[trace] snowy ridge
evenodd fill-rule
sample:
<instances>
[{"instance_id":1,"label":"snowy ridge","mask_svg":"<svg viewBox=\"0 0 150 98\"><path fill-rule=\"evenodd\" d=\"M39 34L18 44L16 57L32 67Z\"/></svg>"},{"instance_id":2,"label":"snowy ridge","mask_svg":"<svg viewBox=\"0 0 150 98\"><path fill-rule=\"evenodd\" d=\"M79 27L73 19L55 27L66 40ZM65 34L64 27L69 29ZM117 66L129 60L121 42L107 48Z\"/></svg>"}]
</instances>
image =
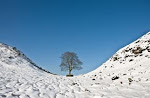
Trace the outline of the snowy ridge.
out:
<instances>
[{"instance_id":1,"label":"snowy ridge","mask_svg":"<svg viewBox=\"0 0 150 98\"><path fill-rule=\"evenodd\" d=\"M14 47L12 47L2 43L0 43L0 61L3 62L4 62L9 65L19 65L27 63L26 64L33 67L33 65L37 65L35 64L20 51L16 49L18 48Z\"/></svg>"},{"instance_id":2,"label":"snowy ridge","mask_svg":"<svg viewBox=\"0 0 150 98\"><path fill-rule=\"evenodd\" d=\"M84 91L87 89L78 84L73 82L77 80L73 78L68 78L61 76L45 73L42 69L37 66L21 52L15 48L7 45L5 44L0 44L0 98L75 98L73 97L84 98L85 96L89 96L86 98L90 98L92 96L86 92Z\"/></svg>"},{"instance_id":3,"label":"snowy ridge","mask_svg":"<svg viewBox=\"0 0 150 98\"><path fill-rule=\"evenodd\" d=\"M149 90L150 84L150 43L150 32L149 32L137 40L130 44L124 47L118 51L106 62L100 66L100 67L93 71L84 75L85 77L89 77L95 80L107 81L110 84L116 85L116 88L120 90L121 94L122 93L130 92L126 91L126 90L130 90L131 90L132 87L132 92L131 95L120 95L123 96L131 98L149 98L150 96L150 88ZM123 90L124 88L126 92L122 92L121 87ZM142 90L145 89L145 91ZM131 86L128 86L129 85Z\"/></svg>"},{"instance_id":4,"label":"snowy ridge","mask_svg":"<svg viewBox=\"0 0 150 98\"><path fill-rule=\"evenodd\" d=\"M49 73L51 72L45 70L42 68L38 66L33 62L32 61L31 59L30 59L24 54L15 47L12 47L6 44L0 43L0 62L6 63L6 64L11 66L12 67L14 66L24 68L25 66L29 66L37 70L42 71Z\"/></svg>"},{"instance_id":5,"label":"snowy ridge","mask_svg":"<svg viewBox=\"0 0 150 98\"><path fill-rule=\"evenodd\" d=\"M22 53L15 48L9 46L4 44L0 44L0 98L150 98L150 41L150 31L147 34L130 44L121 49L117 52L105 63L95 70L86 74L73 77L69 78L62 76L46 73L42 71L29 59Z\"/></svg>"},{"instance_id":6,"label":"snowy ridge","mask_svg":"<svg viewBox=\"0 0 150 98\"><path fill-rule=\"evenodd\" d=\"M93 71L87 74L98 72L97 71L103 70L107 70L107 68L111 70L111 69L113 70L114 69L118 69L126 67L130 65L132 65L142 62L148 62L150 57L150 32L149 32L143 36L132 43L124 47L118 51L106 62L100 66L100 67Z\"/></svg>"}]
</instances>

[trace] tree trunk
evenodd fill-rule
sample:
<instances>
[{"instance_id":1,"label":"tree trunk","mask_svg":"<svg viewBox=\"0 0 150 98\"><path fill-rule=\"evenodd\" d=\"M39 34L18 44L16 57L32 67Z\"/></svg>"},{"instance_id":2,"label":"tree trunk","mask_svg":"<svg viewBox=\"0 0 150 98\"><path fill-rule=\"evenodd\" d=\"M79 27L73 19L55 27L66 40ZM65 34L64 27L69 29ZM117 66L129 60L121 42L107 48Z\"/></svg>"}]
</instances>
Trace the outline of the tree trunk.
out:
<instances>
[{"instance_id":1,"label":"tree trunk","mask_svg":"<svg viewBox=\"0 0 150 98\"><path fill-rule=\"evenodd\" d=\"M71 75L71 65L69 65L69 75Z\"/></svg>"},{"instance_id":2,"label":"tree trunk","mask_svg":"<svg viewBox=\"0 0 150 98\"><path fill-rule=\"evenodd\" d=\"M73 77L72 73L71 75L72 68L71 70L71 66L69 66L69 74L65 76L69 77Z\"/></svg>"},{"instance_id":3,"label":"tree trunk","mask_svg":"<svg viewBox=\"0 0 150 98\"><path fill-rule=\"evenodd\" d=\"M69 75L71 75L71 69L69 69Z\"/></svg>"}]
</instances>

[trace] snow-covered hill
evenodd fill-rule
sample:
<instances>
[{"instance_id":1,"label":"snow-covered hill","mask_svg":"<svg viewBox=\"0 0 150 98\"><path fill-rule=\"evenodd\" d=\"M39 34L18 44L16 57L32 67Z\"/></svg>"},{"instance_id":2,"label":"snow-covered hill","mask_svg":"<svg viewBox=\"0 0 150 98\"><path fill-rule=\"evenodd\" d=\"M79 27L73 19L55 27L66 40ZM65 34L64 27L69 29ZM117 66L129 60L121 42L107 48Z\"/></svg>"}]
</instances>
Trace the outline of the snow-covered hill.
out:
<instances>
[{"instance_id":1,"label":"snow-covered hill","mask_svg":"<svg viewBox=\"0 0 150 98\"><path fill-rule=\"evenodd\" d=\"M83 98L87 96L87 98L91 98L91 96L86 90L86 88L80 87L82 86L78 84L74 81L77 81L76 78L67 78L63 76L61 76L55 75L39 67L28 58L21 52L14 47L9 46L5 44L0 43L0 98L73 98L75 97L79 98Z\"/></svg>"},{"instance_id":2,"label":"snow-covered hill","mask_svg":"<svg viewBox=\"0 0 150 98\"><path fill-rule=\"evenodd\" d=\"M31 60L15 47L8 46L7 44L0 43L0 62L3 63L4 63L11 66L12 67L19 67L24 68L25 66L30 67L31 67L36 70L43 71L49 73L51 72L45 70L38 66L34 63L31 61L33 60Z\"/></svg>"},{"instance_id":3,"label":"snow-covered hill","mask_svg":"<svg viewBox=\"0 0 150 98\"><path fill-rule=\"evenodd\" d=\"M63 76L55 75L46 72L35 64L21 52L15 48L9 46L4 44L0 44L0 98L150 98L150 32L139 39L121 49L117 52L105 63L95 70L84 75L80 75L75 77L69 78Z\"/></svg>"},{"instance_id":4,"label":"snow-covered hill","mask_svg":"<svg viewBox=\"0 0 150 98\"><path fill-rule=\"evenodd\" d=\"M147 34L130 44L126 46L118 51L106 62L101 66L95 70L87 74L95 76L95 74L98 75L102 75L103 79L104 78L108 76L110 77L112 76L116 76L120 77L120 78L124 76L129 75L135 78L136 77L137 79L137 75L140 79L140 76L142 81L143 76L147 81L146 76L149 75L150 75L150 32L147 33Z\"/></svg>"},{"instance_id":5,"label":"snow-covered hill","mask_svg":"<svg viewBox=\"0 0 150 98\"><path fill-rule=\"evenodd\" d=\"M132 43L124 47L115 53L110 59L95 70L83 76L87 77L91 77L89 78L96 80L94 81L100 80L108 82L109 86L110 85L110 89L114 88L111 85L114 85L116 90L117 88L118 90L118 95L122 96L129 98L131 98L131 96L135 98L150 98L150 32L149 32L143 36ZM116 93L115 91L114 93Z\"/></svg>"}]
</instances>

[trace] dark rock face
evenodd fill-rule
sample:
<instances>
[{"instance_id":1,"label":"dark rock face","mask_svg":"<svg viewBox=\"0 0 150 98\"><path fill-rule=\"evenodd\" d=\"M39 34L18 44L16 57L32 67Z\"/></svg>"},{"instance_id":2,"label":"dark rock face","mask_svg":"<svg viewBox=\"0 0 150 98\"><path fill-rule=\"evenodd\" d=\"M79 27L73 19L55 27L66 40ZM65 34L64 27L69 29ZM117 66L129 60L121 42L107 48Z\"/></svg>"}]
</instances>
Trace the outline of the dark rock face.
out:
<instances>
[{"instance_id":1,"label":"dark rock face","mask_svg":"<svg viewBox=\"0 0 150 98\"><path fill-rule=\"evenodd\" d=\"M112 80L115 80L120 78L118 76L114 76L113 78L112 76Z\"/></svg>"}]
</instances>

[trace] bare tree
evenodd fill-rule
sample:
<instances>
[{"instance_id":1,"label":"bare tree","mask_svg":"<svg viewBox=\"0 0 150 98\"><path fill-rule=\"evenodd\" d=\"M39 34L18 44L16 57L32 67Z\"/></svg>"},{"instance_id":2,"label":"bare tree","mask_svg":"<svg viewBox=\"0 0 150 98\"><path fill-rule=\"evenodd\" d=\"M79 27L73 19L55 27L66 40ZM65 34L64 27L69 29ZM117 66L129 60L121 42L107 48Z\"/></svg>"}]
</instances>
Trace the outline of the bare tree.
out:
<instances>
[{"instance_id":1,"label":"bare tree","mask_svg":"<svg viewBox=\"0 0 150 98\"><path fill-rule=\"evenodd\" d=\"M69 75L66 76L74 76L70 74L72 73L70 72L74 69L80 70L81 69L82 69L81 65L83 64L78 58L77 54L73 52L64 52L66 53L62 54L61 58L61 62L60 67L61 67L61 71L69 71Z\"/></svg>"}]
</instances>

